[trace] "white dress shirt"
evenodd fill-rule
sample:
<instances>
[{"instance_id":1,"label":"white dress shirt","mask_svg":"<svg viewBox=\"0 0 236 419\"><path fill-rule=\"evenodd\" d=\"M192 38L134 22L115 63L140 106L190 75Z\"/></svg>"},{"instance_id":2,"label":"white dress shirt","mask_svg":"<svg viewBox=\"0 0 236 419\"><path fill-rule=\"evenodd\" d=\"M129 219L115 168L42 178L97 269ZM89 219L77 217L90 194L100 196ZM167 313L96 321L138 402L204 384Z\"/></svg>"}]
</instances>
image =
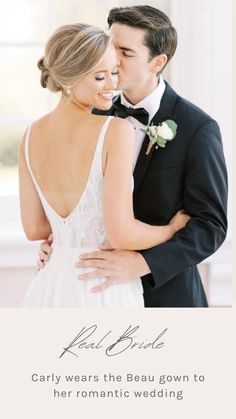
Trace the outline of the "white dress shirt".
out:
<instances>
[{"instance_id":1,"label":"white dress shirt","mask_svg":"<svg viewBox=\"0 0 236 419\"><path fill-rule=\"evenodd\" d=\"M165 90L166 86L162 76L159 77L159 82L156 88L147 96L141 101L135 105L130 104L121 92L121 104L127 107L138 108L144 108L149 114L149 124L152 119L159 109L161 100ZM145 129L147 126L143 124L134 118L130 116L126 119L133 125L135 129L136 137L134 157L134 162L133 169L134 169L138 158L145 135L140 129Z\"/></svg>"}]
</instances>

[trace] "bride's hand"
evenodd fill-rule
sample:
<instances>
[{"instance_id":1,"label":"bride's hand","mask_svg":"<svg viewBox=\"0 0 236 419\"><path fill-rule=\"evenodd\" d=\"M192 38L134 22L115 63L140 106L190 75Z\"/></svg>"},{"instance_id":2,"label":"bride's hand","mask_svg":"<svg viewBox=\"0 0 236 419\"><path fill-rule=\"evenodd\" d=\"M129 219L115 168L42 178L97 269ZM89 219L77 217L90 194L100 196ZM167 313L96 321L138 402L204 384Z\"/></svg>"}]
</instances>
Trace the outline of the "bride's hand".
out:
<instances>
[{"instance_id":1,"label":"bride's hand","mask_svg":"<svg viewBox=\"0 0 236 419\"><path fill-rule=\"evenodd\" d=\"M179 210L171 220L169 224L171 224L175 231L175 233L186 226L186 225L191 218L189 215L184 212L184 210Z\"/></svg>"}]
</instances>

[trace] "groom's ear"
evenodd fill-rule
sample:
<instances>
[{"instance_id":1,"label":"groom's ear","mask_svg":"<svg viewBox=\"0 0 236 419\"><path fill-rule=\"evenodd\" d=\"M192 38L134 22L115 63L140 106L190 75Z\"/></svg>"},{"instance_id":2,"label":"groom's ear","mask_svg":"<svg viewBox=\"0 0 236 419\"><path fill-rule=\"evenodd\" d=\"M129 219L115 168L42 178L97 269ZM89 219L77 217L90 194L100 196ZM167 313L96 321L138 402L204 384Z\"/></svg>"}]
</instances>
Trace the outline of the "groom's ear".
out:
<instances>
[{"instance_id":1,"label":"groom's ear","mask_svg":"<svg viewBox=\"0 0 236 419\"><path fill-rule=\"evenodd\" d=\"M151 71L156 74L161 72L165 66L167 62L168 59L166 54L160 54L160 55L153 57L151 61L150 60L151 67Z\"/></svg>"}]
</instances>

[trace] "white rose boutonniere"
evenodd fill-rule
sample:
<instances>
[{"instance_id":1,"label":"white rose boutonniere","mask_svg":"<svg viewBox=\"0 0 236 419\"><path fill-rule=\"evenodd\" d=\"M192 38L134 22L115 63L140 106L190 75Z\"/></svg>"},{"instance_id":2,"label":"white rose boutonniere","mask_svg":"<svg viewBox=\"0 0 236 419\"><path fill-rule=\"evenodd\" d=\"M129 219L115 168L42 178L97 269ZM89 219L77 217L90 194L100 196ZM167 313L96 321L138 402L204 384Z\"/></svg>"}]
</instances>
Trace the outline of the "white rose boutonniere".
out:
<instances>
[{"instance_id":1,"label":"white rose boutonniere","mask_svg":"<svg viewBox=\"0 0 236 419\"><path fill-rule=\"evenodd\" d=\"M170 141L174 139L176 135L177 131L177 124L172 120L166 120L158 125L158 126L153 125L149 126L147 130L141 129L141 131L148 135L150 139L146 153L146 155L148 155L153 145L156 144L156 149L158 149L158 147L165 148L166 146L167 141Z\"/></svg>"}]
</instances>

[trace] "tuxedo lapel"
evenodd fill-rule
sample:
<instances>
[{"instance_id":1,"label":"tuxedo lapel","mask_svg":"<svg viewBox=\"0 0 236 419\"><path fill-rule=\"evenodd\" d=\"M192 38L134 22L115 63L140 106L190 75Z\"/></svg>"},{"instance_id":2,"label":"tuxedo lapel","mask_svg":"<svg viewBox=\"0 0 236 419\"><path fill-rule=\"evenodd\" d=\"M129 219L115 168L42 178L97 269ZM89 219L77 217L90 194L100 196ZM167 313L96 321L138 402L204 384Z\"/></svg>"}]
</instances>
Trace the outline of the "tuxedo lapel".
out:
<instances>
[{"instance_id":1,"label":"tuxedo lapel","mask_svg":"<svg viewBox=\"0 0 236 419\"><path fill-rule=\"evenodd\" d=\"M176 100L178 96L174 90L166 82L166 88L161 101L159 110L154 116L150 123L150 124L157 125L162 122L168 119L171 119L174 112ZM136 192L139 187L144 176L152 159L154 151L156 151L155 146L152 147L150 153L146 156L146 152L149 142L149 138L146 134L138 157L134 172L134 191Z\"/></svg>"}]
</instances>

